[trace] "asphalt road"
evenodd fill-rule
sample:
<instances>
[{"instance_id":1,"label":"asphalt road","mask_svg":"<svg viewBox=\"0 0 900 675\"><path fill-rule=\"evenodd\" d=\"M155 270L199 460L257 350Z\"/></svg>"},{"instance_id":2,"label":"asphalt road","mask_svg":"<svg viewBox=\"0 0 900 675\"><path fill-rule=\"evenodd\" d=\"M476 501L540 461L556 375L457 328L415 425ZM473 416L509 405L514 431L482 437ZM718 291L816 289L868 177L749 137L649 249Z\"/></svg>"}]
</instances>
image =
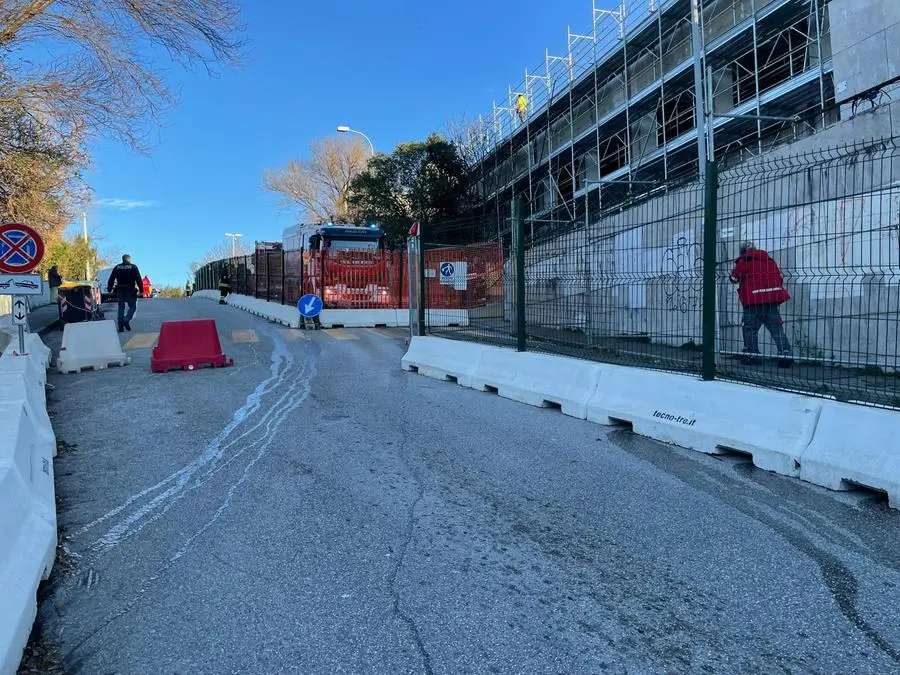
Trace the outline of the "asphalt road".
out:
<instances>
[{"instance_id":1,"label":"asphalt road","mask_svg":"<svg viewBox=\"0 0 900 675\"><path fill-rule=\"evenodd\" d=\"M400 371L403 333L379 330L293 331L204 300L142 301L133 328L130 367L52 377L51 418L64 449L55 466L63 554L42 597L39 618L44 641L56 649L65 673L445 673L900 672L900 515L864 493L840 495L758 470L742 460L708 457L581 421ZM162 319L214 317L234 368L150 374L150 346Z\"/></svg>"}]
</instances>

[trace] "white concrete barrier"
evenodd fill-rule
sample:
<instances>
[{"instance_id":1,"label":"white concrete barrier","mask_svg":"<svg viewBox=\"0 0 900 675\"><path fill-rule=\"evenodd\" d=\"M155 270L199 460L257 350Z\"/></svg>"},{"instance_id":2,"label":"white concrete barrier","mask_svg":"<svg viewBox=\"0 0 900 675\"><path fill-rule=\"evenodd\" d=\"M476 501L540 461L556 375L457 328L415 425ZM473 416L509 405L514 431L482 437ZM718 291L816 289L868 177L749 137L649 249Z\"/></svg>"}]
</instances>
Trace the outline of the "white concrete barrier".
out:
<instances>
[{"instance_id":1,"label":"white concrete barrier","mask_svg":"<svg viewBox=\"0 0 900 675\"><path fill-rule=\"evenodd\" d=\"M192 299L218 300L219 294L217 291L209 290L199 290L193 292L190 297Z\"/></svg>"},{"instance_id":2,"label":"white concrete barrier","mask_svg":"<svg viewBox=\"0 0 900 675\"><path fill-rule=\"evenodd\" d=\"M408 351L400 362L403 370L414 371L432 378L444 380L454 380L464 387L473 387L472 378L478 366L481 356L486 348L479 344L460 341L445 340L431 337L413 337Z\"/></svg>"},{"instance_id":3,"label":"white concrete barrier","mask_svg":"<svg viewBox=\"0 0 900 675\"><path fill-rule=\"evenodd\" d=\"M28 417L22 402L2 402L0 406L0 415L4 428L4 435L0 436L0 673L15 673L36 615L36 592L41 580L48 578L54 560L57 540L53 482L52 460L45 447L36 441L32 422Z\"/></svg>"},{"instance_id":4,"label":"white concrete barrier","mask_svg":"<svg viewBox=\"0 0 900 675\"><path fill-rule=\"evenodd\" d=\"M113 365L122 366L127 365L130 361L121 347L115 323L111 320L104 320L65 324L62 344L57 361L57 370L61 373L76 373L85 368L101 370Z\"/></svg>"},{"instance_id":5,"label":"white concrete barrier","mask_svg":"<svg viewBox=\"0 0 900 675\"><path fill-rule=\"evenodd\" d=\"M325 309L320 314L319 319L323 328L342 327L374 327L378 326L395 327L409 325L409 310L385 309L363 309L359 310L347 309Z\"/></svg>"},{"instance_id":6,"label":"white concrete barrier","mask_svg":"<svg viewBox=\"0 0 900 675\"><path fill-rule=\"evenodd\" d=\"M46 407L45 391L43 387L35 386L24 369L20 371L6 369L4 365L12 361L0 359L0 401L23 401L28 416L35 421L37 433L51 448L52 457L56 457L56 440Z\"/></svg>"},{"instance_id":7,"label":"white concrete barrier","mask_svg":"<svg viewBox=\"0 0 900 675\"><path fill-rule=\"evenodd\" d=\"M21 374L25 386L34 391L35 400L40 400L45 406L46 396L46 369L49 364L49 350L45 347L41 350L36 349L25 354L18 354L17 350L14 345L9 345L0 357L0 372L15 373ZM34 336L35 341L41 342L39 336Z\"/></svg>"},{"instance_id":8,"label":"white concrete barrier","mask_svg":"<svg viewBox=\"0 0 900 675\"><path fill-rule=\"evenodd\" d=\"M324 309L319 316L319 323L323 328L344 327L409 327L409 309ZM292 328L299 328L302 322L298 309L292 305L283 305L278 302L263 300L244 295L230 294L227 299L228 305ZM439 327L454 326L469 327L469 311L464 309L432 309L426 311L426 321L429 326ZM191 298L219 301L218 291L196 291Z\"/></svg>"},{"instance_id":9,"label":"white concrete barrier","mask_svg":"<svg viewBox=\"0 0 900 675\"><path fill-rule=\"evenodd\" d=\"M10 347L0 357L0 425L3 429L0 439L0 674L15 673L31 630L37 610L36 593L41 580L49 576L55 557L57 538L53 464L56 442L47 412L44 386L49 352L37 335L27 338L28 355L19 355Z\"/></svg>"},{"instance_id":10,"label":"white concrete barrier","mask_svg":"<svg viewBox=\"0 0 900 675\"><path fill-rule=\"evenodd\" d=\"M891 508L900 509L900 412L868 408L852 404L825 401L814 436L801 458L800 478L809 482L835 490L844 490L862 486L887 493Z\"/></svg>"},{"instance_id":11,"label":"white concrete barrier","mask_svg":"<svg viewBox=\"0 0 900 675\"><path fill-rule=\"evenodd\" d=\"M822 404L818 399L724 382L705 382L691 376L609 365L602 365L604 376L587 405L587 419L602 424L630 423L637 434L709 454L737 451L751 456L756 467L786 475L799 476L801 455L811 440Z\"/></svg>"},{"instance_id":12,"label":"white concrete barrier","mask_svg":"<svg viewBox=\"0 0 900 675\"><path fill-rule=\"evenodd\" d=\"M538 407L559 406L564 414L582 419L586 418L588 401L593 395L601 379L601 367L596 363L569 358L536 353L519 352L497 347L485 347L472 378L474 388L481 391L492 389L497 391L501 396Z\"/></svg>"}]
</instances>

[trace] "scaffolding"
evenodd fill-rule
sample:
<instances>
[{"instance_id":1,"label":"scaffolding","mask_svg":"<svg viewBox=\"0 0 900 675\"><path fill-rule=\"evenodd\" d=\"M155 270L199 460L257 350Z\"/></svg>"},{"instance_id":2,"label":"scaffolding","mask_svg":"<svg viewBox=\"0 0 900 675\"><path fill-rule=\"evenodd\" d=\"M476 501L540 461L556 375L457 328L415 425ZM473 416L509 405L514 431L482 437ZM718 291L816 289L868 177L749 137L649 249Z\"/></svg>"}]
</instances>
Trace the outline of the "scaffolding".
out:
<instances>
[{"instance_id":1,"label":"scaffolding","mask_svg":"<svg viewBox=\"0 0 900 675\"><path fill-rule=\"evenodd\" d=\"M602 8L593 0L591 30L581 33L567 29L567 51L562 56L546 52L541 65L525 70L523 82L509 87L507 102L494 102L490 123L482 115L476 122L478 138L486 140L489 149L475 167L475 178L486 209L496 210L498 219L506 219L512 198L524 196L532 223L566 221L591 223L604 210L658 186L701 176L708 158L729 166L838 121L826 0L623 0L613 9ZM527 97L528 109L524 122L517 116L515 102L520 93Z\"/></svg>"}]
</instances>

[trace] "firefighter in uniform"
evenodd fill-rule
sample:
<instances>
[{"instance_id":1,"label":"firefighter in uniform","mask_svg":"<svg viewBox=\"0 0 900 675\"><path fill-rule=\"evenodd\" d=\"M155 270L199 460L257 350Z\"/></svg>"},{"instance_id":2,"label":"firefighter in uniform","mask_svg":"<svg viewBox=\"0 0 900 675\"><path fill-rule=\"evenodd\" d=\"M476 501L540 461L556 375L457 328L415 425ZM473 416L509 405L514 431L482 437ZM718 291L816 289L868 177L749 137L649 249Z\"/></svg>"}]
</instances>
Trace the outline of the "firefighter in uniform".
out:
<instances>
[{"instance_id":1,"label":"firefighter in uniform","mask_svg":"<svg viewBox=\"0 0 900 675\"><path fill-rule=\"evenodd\" d=\"M226 268L221 274L218 286L220 294L219 304L226 305L226 298L230 290L230 278L228 269Z\"/></svg>"}]
</instances>

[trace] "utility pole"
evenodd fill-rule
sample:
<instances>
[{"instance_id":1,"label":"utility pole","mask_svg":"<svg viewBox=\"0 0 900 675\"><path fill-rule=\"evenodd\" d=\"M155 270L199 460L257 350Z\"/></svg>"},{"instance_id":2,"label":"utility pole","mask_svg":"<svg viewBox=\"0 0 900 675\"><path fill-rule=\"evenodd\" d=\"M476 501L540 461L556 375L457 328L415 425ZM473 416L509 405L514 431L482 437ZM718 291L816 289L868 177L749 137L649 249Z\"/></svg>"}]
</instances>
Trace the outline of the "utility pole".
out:
<instances>
[{"instance_id":1,"label":"utility pole","mask_svg":"<svg viewBox=\"0 0 900 675\"><path fill-rule=\"evenodd\" d=\"M86 247L86 280L90 282L92 278L91 265L91 251L87 228L87 217L86 212L82 212L82 223L83 235Z\"/></svg>"}]
</instances>

